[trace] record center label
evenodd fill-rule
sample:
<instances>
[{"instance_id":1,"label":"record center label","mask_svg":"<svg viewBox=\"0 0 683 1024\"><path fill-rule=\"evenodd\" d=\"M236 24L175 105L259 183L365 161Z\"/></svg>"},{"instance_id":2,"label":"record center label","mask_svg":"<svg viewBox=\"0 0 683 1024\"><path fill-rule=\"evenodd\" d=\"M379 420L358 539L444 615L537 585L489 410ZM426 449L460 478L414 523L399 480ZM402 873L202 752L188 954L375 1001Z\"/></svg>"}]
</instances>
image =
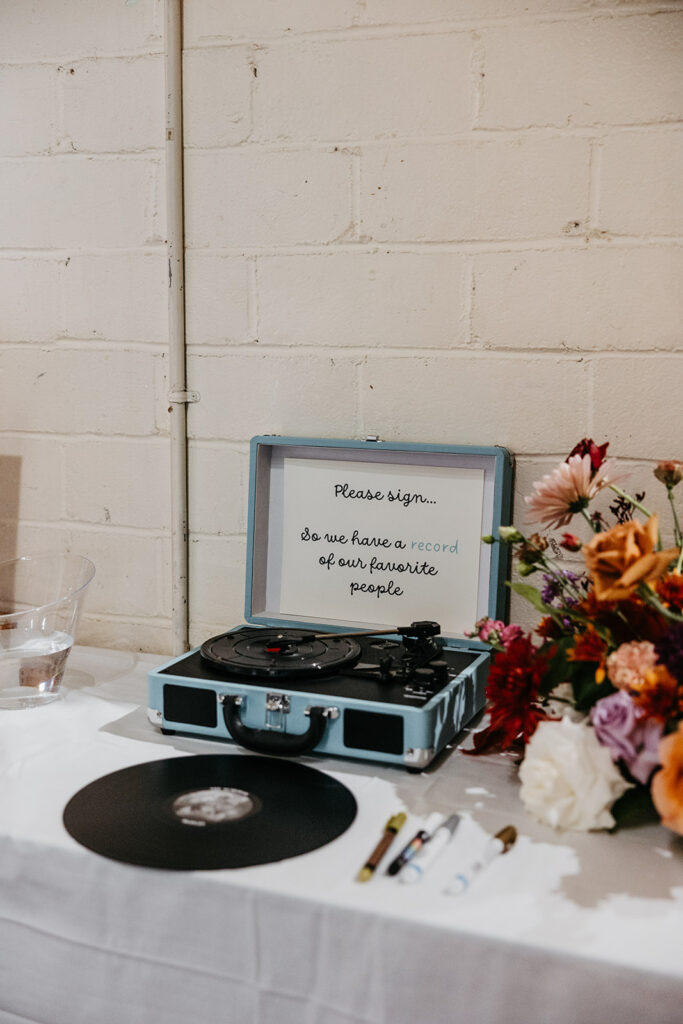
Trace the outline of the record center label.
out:
<instances>
[{"instance_id":1,"label":"record center label","mask_svg":"<svg viewBox=\"0 0 683 1024\"><path fill-rule=\"evenodd\" d=\"M171 803L171 810L176 819L185 825L203 827L209 825L218 825L239 820L255 813L261 809L261 801L255 796L244 790L232 787L211 787L203 789L191 790L177 796Z\"/></svg>"}]
</instances>

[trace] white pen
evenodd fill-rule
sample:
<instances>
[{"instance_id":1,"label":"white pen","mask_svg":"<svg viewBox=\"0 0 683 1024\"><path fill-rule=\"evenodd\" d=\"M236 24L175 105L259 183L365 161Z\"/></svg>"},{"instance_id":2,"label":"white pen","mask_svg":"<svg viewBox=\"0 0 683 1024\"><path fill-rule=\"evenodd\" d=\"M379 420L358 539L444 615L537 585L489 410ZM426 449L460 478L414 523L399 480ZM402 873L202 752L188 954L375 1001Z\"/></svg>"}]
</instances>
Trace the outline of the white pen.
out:
<instances>
[{"instance_id":1,"label":"white pen","mask_svg":"<svg viewBox=\"0 0 683 1024\"><path fill-rule=\"evenodd\" d=\"M467 870L454 875L444 890L445 894L454 896L463 894L482 870L498 856L507 852L515 842L517 835L516 829L512 826L506 826L490 839L478 860L471 864Z\"/></svg>"},{"instance_id":2,"label":"white pen","mask_svg":"<svg viewBox=\"0 0 683 1024\"><path fill-rule=\"evenodd\" d=\"M424 873L439 855L450 841L460 821L459 815L453 814L443 821L412 860L407 863L400 872L398 876L400 882L409 884L417 882L421 879Z\"/></svg>"}]
</instances>

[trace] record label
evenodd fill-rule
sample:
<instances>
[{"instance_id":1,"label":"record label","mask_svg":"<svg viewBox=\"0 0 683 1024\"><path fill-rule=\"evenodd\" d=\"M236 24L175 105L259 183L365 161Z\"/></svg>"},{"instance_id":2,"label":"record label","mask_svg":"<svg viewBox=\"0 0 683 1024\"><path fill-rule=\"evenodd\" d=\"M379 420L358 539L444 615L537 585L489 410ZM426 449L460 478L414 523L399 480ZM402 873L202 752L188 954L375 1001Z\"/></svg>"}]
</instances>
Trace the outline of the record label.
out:
<instances>
[{"instance_id":1,"label":"record label","mask_svg":"<svg viewBox=\"0 0 683 1024\"><path fill-rule=\"evenodd\" d=\"M176 757L144 763L106 775L81 789L67 804L62 818L69 834L82 845L103 856L131 864L173 870L200 870L243 867L279 861L315 850L341 835L353 822L357 809L356 800L346 786L318 770L296 762L256 756L212 754Z\"/></svg>"}]
</instances>

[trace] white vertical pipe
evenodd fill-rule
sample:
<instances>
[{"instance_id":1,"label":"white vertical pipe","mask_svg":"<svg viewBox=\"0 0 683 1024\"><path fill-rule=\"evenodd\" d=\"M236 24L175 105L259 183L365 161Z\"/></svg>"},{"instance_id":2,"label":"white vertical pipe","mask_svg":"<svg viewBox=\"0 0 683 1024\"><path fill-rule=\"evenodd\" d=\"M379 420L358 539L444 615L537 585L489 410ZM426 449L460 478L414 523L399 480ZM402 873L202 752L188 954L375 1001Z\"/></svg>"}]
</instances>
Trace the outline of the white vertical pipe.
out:
<instances>
[{"instance_id":1,"label":"white vertical pipe","mask_svg":"<svg viewBox=\"0 0 683 1024\"><path fill-rule=\"evenodd\" d=\"M181 654L189 647L188 611L188 511L187 488L187 416L184 263L182 76L182 0L165 0L166 163L166 201L167 223L168 291L171 476L172 633L173 654Z\"/></svg>"}]
</instances>

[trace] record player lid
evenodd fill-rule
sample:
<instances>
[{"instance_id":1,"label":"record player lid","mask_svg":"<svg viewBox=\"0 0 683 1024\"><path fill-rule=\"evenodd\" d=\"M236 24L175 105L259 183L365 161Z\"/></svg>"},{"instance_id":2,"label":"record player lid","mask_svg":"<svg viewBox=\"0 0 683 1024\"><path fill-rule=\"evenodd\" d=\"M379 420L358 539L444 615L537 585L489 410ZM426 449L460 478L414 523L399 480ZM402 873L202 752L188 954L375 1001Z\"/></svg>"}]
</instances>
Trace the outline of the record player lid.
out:
<instances>
[{"instance_id":1,"label":"record player lid","mask_svg":"<svg viewBox=\"0 0 683 1024\"><path fill-rule=\"evenodd\" d=\"M440 622L446 637L460 637L482 616L505 617L507 589L504 585L507 565L501 557L501 545L486 545L480 539L510 521L512 460L505 448L292 438L266 435L251 439L246 605L246 621L258 624L288 626L303 624L330 628L393 628L398 621L430 619Z\"/></svg>"}]
</instances>

